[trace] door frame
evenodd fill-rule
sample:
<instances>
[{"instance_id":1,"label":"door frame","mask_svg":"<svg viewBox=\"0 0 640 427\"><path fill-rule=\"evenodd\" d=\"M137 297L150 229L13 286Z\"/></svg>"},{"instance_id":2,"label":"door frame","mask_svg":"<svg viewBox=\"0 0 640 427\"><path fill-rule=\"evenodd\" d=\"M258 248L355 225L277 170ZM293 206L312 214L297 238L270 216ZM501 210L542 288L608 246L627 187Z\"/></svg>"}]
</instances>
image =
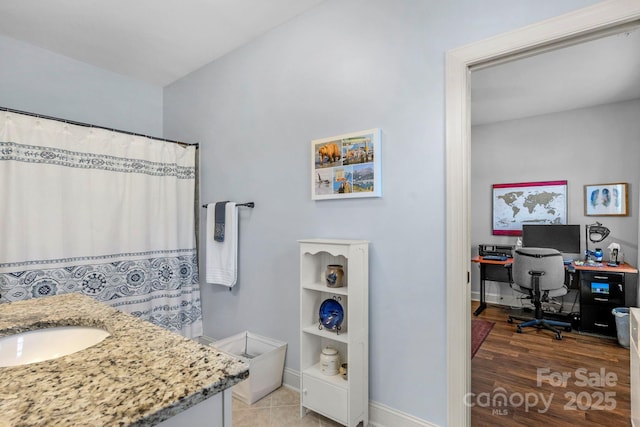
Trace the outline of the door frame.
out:
<instances>
[{"instance_id":1,"label":"door frame","mask_svg":"<svg viewBox=\"0 0 640 427\"><path fill-rule=\"evenodd\" d=\"M470 77L472 68L519 56L531 55L569 43L577 43L588 38L595 38L618 26L640 20L640 0L610 0L475 43L448 51L446 57L446 163L446 302L447 358L447 426L471 426L471 408L465 404L465 397L471 390L470 332L471 314L470 258L471 250L470 223L470 158L471 152L470 127Z\"/></svg>"}]
</instances>

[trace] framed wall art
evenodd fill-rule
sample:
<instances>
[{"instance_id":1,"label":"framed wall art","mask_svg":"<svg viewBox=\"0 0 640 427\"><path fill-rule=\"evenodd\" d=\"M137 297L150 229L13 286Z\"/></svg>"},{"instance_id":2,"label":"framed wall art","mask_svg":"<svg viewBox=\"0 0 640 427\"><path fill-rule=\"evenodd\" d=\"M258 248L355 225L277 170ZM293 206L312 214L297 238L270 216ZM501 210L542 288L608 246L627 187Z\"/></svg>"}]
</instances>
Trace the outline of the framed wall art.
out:
<instances>
[{"instance_id":1,"label":"framed wall art","mask_svg":"<svg viewBox=\"0 0 640 427\"><path fill-rule=\"evenodd\" d=\"M604 184L584 185L584 211L586 216L628 216L628 183L608 183Z\"/></svg>"},{"instance_id":2,"label":"framed wall art","mask_svg":"<svg viewBox=\"0 0 640 427\"><path fill-rule=\"evenodd\" d=\"M518 236L522 234L522 224L567 224L567 181L544 181L542 182L530 182L507 184L496 184L492 185L493 225L493 235L509 235Z\"/></svg>"},{"instance_id":3,"label":"framed wall art","mask_svg":"<svg viewBox=\"0 0 640 427\"><path fill-rule=\"evenodd\" d=\"M311 145L311 192L313 200L336 199L371 197L381 197L381 178L380 129L376 128L322 139L312 140Z\"/></svg>"}]
</instances>

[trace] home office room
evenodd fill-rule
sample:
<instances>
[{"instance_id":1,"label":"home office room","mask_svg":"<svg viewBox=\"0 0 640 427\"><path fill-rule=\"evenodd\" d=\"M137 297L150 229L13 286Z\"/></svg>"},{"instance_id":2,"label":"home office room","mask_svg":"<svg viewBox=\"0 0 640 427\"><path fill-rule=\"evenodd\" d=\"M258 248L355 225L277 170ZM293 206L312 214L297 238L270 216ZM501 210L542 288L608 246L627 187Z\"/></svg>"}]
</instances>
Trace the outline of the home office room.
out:
<instances>
[{"instance_id":1,"label":"home office room","mask_svg":"<svg viewBox=\"0 0 640 427\"><path fill-rule=\"evenodd\" d=\"M509 399L520 390L523 401L536 398L536 409L510 404L500 418L479 403L471 409L474 422L490 421L496 425L512 425L519 416L537 417L542 423L552 420L585 425L628 425L631 411L629 368L629 309L638 306L638 181L640 90L638 86L640 35L636 28L628 27L597 37L471 71L471 189L470 193L472 329L472 395L495 395L500 389ZM560 284L542 285L552 279L552 268L559 269ZM562 372L566 381L559 383L548 379ZM536 310L536 285L540 290L540 310ZM592 382L579 380L586 375Z\"/></svg>"}]
</instances>

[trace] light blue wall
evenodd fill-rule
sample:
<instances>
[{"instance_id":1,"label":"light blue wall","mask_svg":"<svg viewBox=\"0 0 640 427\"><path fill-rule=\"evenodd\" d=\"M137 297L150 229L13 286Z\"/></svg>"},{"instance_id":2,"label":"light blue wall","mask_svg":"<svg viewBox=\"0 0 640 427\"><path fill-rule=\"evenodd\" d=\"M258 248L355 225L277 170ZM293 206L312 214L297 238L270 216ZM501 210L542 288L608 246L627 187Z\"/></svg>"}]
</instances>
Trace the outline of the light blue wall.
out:
<instances>
[{"instance_id":1,"label":"light blue wall","mask_svg":"<svg viewBox=\"0 0 640 427\"><path fill-rule=\"evenodd\" d=\"M444 59L447 50L595 3L588 0L507 0L446 2L414 0L331 0L179 81L165 88L165 136L201 142L202 203L219 200L256 201L255 210L241 210L239 285L232 291L205 284L202 291L206 333L218 339L246 329L289 342L287 368L299 369L298 303L298 239L312 237L361 238L370 240L370 399L439 425L446 425L445 283L444 104ZM310 198L310 140L374 127L382 128L383 198L313 202Z\"/></svg>"},{"instance_id":2,"label":"light blue wall","mask_svg":"<svg viewBox=\"0 0 640 427\"><path fill-rule=\"evenodd\" d=\"M71 59L11 38L0 36L0 106L25 111L158 137L162 137L162 109L163 93L161 87L155 86Z\"/></svg>"}]
</instances>

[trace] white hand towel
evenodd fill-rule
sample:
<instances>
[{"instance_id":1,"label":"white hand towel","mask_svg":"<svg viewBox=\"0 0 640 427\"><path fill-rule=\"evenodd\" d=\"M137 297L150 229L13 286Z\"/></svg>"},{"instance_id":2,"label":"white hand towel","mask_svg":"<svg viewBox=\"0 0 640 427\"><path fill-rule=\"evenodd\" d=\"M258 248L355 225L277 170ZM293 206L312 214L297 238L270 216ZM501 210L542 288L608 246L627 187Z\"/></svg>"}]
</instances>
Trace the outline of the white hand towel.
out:
<instances>
[{"instance_id":1,"label":"white hand towel","mask_svg":"<svg viewBox=\"0 0 640 427\"><path fill-rule=\"evenodd\" d=\"M207 210L206 253L206 283L225 285L223 286L232 287L236 284L237 278L238 228L238 216L235 202L228 202L225 207L225 231L224 242L219 242L214 240L215 228L215 203L209 203Z\"/></svg>"}]
</instances>

